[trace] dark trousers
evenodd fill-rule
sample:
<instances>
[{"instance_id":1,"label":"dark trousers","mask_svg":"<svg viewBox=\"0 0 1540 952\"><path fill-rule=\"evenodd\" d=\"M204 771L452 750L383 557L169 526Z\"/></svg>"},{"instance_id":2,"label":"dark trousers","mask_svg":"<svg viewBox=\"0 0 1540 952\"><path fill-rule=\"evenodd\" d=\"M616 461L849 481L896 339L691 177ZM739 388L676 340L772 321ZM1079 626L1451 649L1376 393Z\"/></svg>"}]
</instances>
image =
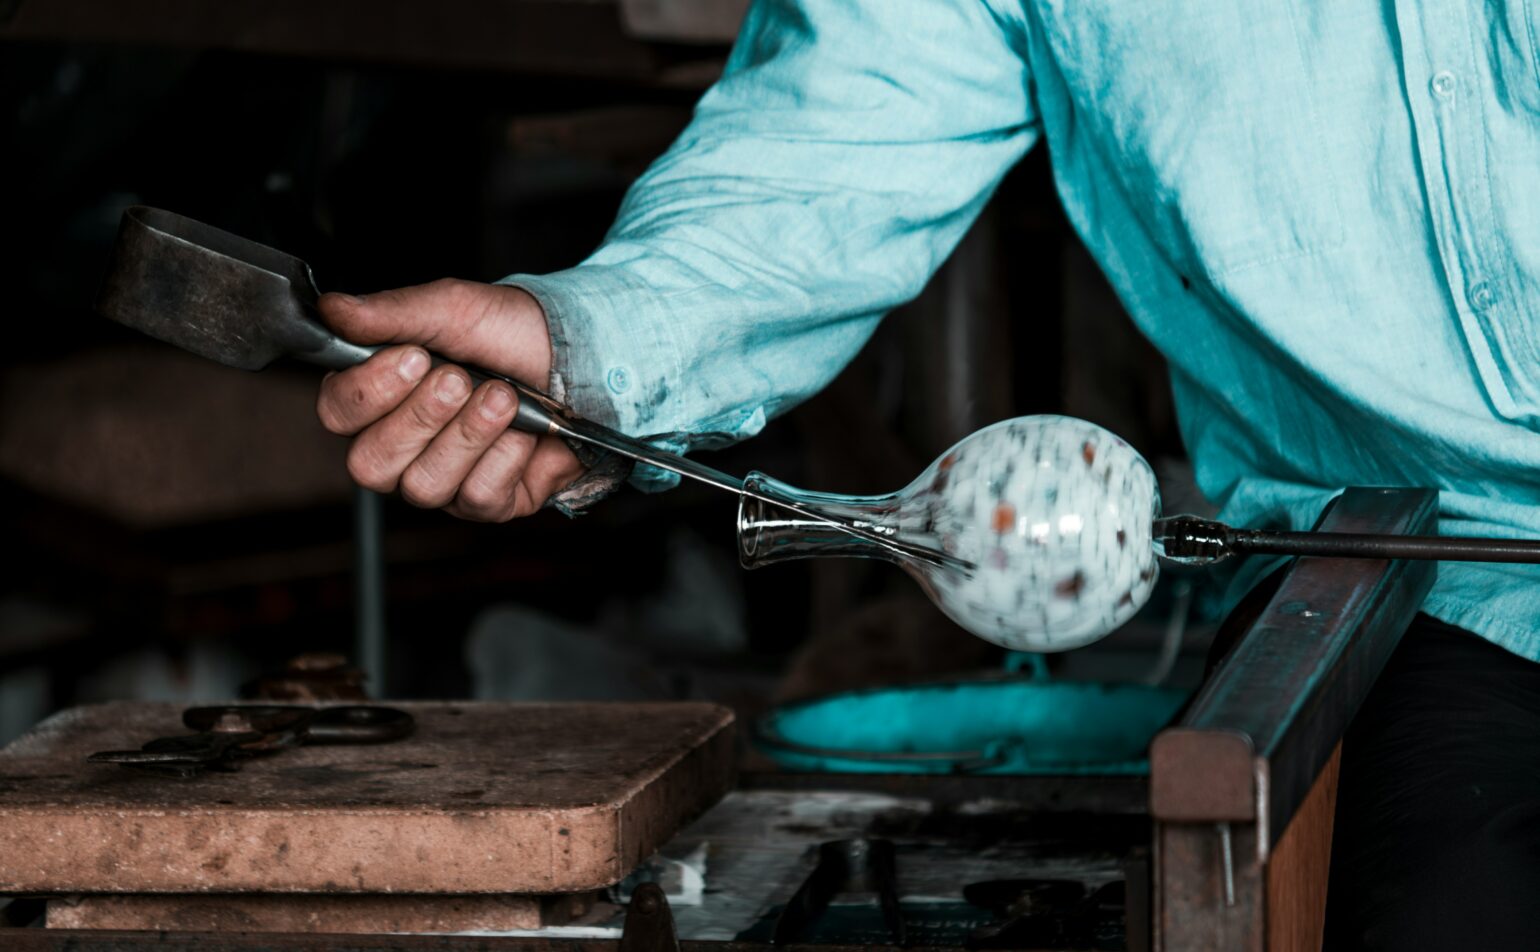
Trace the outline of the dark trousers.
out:
<instances>
[{"instance_id":1,"label":"dark trousers","mask_svg":"<svg viewBox=\"0 0 1540 952\"><path fill-rule=\"evenodd\" d=\"M1540 949L1540 664L1522 659L1475 636L1425 616L1417 616L1344 738L1327 911L1326 950L1452 950L1456 952Z\"/></svg>"}]
</instances>

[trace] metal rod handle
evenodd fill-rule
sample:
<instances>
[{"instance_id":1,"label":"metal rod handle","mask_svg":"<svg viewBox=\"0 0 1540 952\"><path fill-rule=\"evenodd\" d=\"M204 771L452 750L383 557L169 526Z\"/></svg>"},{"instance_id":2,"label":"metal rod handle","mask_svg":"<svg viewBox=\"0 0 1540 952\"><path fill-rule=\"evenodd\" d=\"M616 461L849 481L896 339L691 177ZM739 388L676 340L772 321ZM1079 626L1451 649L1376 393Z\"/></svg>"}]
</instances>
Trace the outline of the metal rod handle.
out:
<instances>
[{"instance_id":1,"label":"metal rod handle","mask_svg":"<svg viewBox=\"0 0 1540 952\"><path fill-rule=\"evenodd\" d=\"M1391 559L1540 564L1540 540L1520 540L1496 538L1451 537L1431 535L1405 536L1372 533L1304 532L1240 529L1216 521L1189 515L1179 515L1157 519L1153 528L1153 540L1158 553L1171 560L1192 565L1208 565L1237 555L1260 554L1338 558Z\"/></svg>"},{"instance_id":2,"label":"metal rod handle","mask_svg":"<svg viewBox=\"0 0 1540 952\"><path fill-rule=\"evenodd\" d=\"M1277 532L1261 530L1235 530L1233 545L1238 554L1254 553L1345 558L1370 558L1540 564L1540 540L1528 540L1427 536L1404 536L1319 532Z\"/></svg>"}]
</instances>

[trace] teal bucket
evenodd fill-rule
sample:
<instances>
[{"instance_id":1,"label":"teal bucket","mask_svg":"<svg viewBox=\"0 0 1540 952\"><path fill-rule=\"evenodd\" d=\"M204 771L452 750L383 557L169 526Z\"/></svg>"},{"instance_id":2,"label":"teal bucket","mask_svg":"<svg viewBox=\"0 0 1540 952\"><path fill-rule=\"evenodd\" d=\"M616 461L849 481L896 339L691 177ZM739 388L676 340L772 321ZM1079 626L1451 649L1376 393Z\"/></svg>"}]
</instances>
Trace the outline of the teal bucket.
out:
<instances>
[{"instance_id":1,"label":"teal bucket","mask_svg":"<svg viewBox=\"0 0 1540 952\"><path fill-rule=\"evenodd\" d=\"M756 744L782 766L790 770L859 773L970 773L999 775L1146 774L1147 751L1154 734L1169 723L1191 694L1187 690L1131 684L1029 680L982 680L887 688L840 694L777 708L755 722Z\"/></svg>"}]
</instances>

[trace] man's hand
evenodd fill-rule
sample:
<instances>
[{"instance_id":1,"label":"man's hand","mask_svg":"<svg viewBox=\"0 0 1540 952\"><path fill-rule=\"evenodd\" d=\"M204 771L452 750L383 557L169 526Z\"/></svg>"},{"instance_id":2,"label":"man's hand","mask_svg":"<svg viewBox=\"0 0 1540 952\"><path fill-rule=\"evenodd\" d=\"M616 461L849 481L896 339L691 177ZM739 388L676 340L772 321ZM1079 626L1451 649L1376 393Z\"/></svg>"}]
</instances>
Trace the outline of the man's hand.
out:
<instances>
[{"instance_id":1,"label":"man's hand","mask_svg":"<svg viewBox=\"0 0 1540 952\"><path fill-rule=\"evenodd\" d=\"M544 315L537 302L521 289L446 279L425 285L372 294L364 298L328 293L319 300L322 318L343 337L358 344L395 343L358 366L329 375L322 384L316 411L329 431L354 437L347 460L349 473L362 486L381 493L398 490L408 503L479 521L504 521L536 512L548 497L582 474L582 465L559 438L508 430L518 399L511 387L493 380L473 390L464 370L448 364L431 369L428 351L494 371L544 390L553 357Z\"/></svg>"}]
</instances>

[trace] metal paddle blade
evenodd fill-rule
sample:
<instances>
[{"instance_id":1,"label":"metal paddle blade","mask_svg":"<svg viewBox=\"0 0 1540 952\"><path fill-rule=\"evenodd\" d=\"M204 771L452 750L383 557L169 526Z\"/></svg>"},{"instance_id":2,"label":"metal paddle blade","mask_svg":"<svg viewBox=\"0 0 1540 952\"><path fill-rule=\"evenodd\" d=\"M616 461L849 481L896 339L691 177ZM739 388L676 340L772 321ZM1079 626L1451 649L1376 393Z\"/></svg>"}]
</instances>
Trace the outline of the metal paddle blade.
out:
<instances>
[{"instance_id":1,"label":"metal paddle blade","mask_svg":"<svg viewBox=\"0 0 1540 952\"><path fill-rule=\"evenodd\" d=\"M135 205L124 212L115 246L111 269L97 302L97 311L103 316L205 358L245 370L260 370L284 354L301 354L324 346L334 338L311 317L318 294L308 264L292 256L167 211Z\"/></svg>"}]
</instances>

